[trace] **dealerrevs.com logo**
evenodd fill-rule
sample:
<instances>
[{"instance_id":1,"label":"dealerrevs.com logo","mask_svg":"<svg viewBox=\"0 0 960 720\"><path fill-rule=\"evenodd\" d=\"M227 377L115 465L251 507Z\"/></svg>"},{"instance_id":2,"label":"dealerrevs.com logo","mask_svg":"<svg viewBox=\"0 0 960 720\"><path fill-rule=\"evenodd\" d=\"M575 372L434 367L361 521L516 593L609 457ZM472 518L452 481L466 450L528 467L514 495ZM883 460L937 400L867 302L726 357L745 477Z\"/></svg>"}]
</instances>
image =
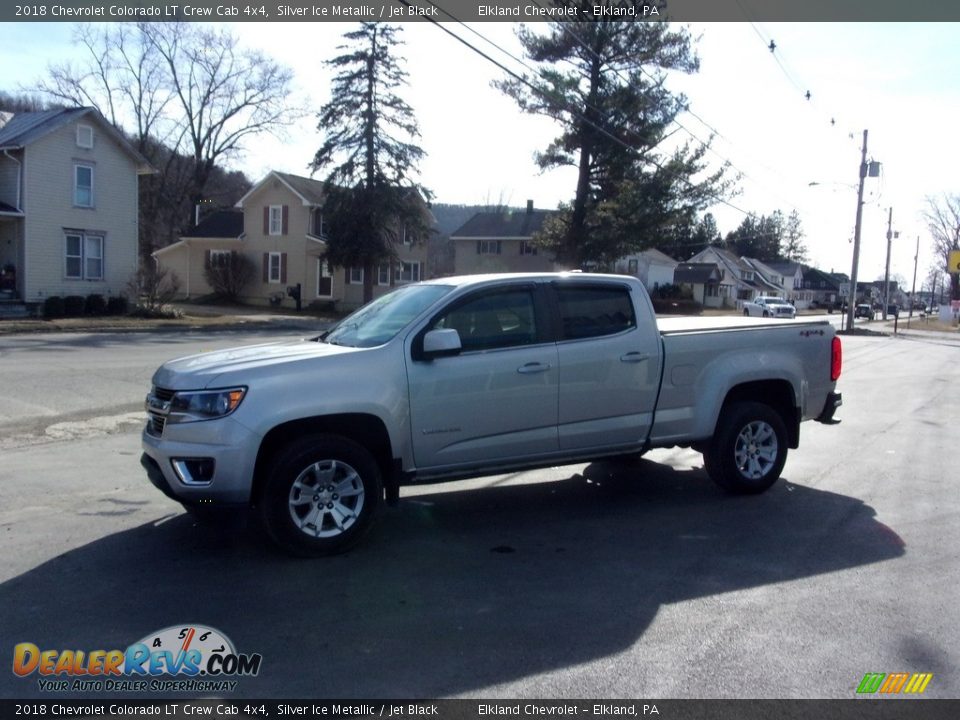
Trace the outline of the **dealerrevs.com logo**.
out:
<instances>
[{"instance_id":1,"label":"dealerrevs.com logo","mask_svg":"<svg viewBox=\"0 0 960 720\"><path fill-rule=\"evenodd\" d=\"M238 653L229 638L218 630L200 625L180 625L169 627L149 635L124 649L102 650L42 649L32 642L22 642L15 645L13 653L13 673L22 678L37 676L40 691L58 692L67 691L120 691L124 692L159 691L233 691L238 683L236 677L257 676L263 658L259 653L247 654Z\"/></svg>"}]
</instances>

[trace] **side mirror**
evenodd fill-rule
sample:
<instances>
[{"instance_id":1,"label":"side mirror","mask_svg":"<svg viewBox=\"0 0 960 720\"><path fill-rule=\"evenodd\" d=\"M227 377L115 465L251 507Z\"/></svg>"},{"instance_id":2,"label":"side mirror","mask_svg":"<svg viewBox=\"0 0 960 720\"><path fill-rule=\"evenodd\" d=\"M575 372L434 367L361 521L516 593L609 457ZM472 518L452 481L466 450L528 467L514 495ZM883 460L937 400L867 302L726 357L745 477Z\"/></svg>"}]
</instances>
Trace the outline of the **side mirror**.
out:
<instances>
[{"instance_id":1,"label":"side mirror","mask_svg":"<svg viewBox=\"0 0 960 720\"><path fill-rule=\"evenodd\" d=\"M423 339L423 351L422 356L424 360L430 360L440 357L454 356L459 354L462 349L460 337L457 329L438 329L432 330L426 333Z\"/></svg>"}]
</instances>

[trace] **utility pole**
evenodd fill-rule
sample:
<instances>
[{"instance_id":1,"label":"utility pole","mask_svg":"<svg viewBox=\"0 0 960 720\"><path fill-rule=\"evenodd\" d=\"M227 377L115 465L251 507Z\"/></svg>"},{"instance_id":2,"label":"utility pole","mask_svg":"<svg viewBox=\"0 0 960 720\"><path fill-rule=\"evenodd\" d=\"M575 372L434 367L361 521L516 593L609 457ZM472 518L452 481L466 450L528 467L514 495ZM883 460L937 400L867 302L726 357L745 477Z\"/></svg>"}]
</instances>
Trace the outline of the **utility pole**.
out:
<instances>
[{"instance_id":1,"label":"utility pole","mask_svg":"<svg viewBox=\"0 0 960 720\"><path fill-rule=\"evenodd\" d=\"M912 285L910 307L908 317L907 327L910 328L910 319L912 318L913 308L916 303L916 280L918 260L920 236L918 234L914 261L915 259Z\"/></svg>"},{"instance_id":2,"label":"utility pole","mask_svg":"<svg viewBox=\"0 0 960 720\"><path fill-rule=\"evenodd\" d=\"M890 262L893 232L892 234L892 206L888 214L888 227L886 235L887 243L887 249L885 269L883 303L883 312L882 316L884 321L888 320L887 316L889 301L889 282Z\"/></svg>"},{"instance_id":3,"label":"utility pole","mask_svg":"<svg viewBox=\"0 0 960 720\"><path fill-rule=\"evenodd\" d=\"M852 267L850 281L850 295L848 299L847 316L847 327L849 332L853 333L856 299L858 266L859 260L863 203L864 185L868 170L867 161L867 148L868 130L864 129L863 136L862 158L859 173L859 180L856 215Z\"/></svg>"}]
</instances>

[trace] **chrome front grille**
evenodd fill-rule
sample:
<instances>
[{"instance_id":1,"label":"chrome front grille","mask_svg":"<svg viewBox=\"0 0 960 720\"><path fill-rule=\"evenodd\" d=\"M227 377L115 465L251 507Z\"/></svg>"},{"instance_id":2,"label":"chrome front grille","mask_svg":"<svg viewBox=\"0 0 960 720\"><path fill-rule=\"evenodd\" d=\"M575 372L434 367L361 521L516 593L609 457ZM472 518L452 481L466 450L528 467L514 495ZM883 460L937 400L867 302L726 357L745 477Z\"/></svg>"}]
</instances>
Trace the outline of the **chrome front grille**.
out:
<instances>
[{"instance_id":1,"label":"chrome front grille","mask_svg":"<svg viewBox=\"0 0 960 720\"><path fill-rule=\"evenodd\" d=\"M159 388L154 386L145 401L145 407L148 414L149 421L147 427L147 431L151 434L158 437L162 436L166 421L166 417L169 412L169 404L175 393L175 391L163 388Z\"/></svg>"}]
</instances>

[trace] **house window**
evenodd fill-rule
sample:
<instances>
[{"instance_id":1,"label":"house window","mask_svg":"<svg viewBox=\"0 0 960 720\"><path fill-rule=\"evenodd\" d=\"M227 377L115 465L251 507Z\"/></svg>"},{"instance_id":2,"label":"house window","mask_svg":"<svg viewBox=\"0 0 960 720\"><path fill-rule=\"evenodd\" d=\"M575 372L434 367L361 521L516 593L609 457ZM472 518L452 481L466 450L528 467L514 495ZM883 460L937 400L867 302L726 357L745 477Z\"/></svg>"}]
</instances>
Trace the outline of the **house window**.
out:
<instances>
[{"instance_id":1,"label":"house window","mask_svg":"<svg viewBox=\"0 0 960 720\"><path fill-rule=\"evenodd\" d=\"M390 284L390 264L388 263L378 265L378 285L382 286L386 286Z\"/></svg>"},{"instance_id":2,"label":"house window","mask_svg":"<svg viewBox=\"0 0 960 720\"><path fill-rule=\"evenodd\" d=\"M230 259L231 251L223 250L211 250L209 256L209 263L211 267L228 267L230 263Z\"/></svg>"},{"instance_id":3,"label":"house window","mask_svg":"<svg viewBox=\"0 0 960 720\"><path fill-rule=\"evenodd\" d=\"M85 207L92 208L94 204L93 199L93 175L94 171L92 166L76 164L74 168L74 205L78 207Z\"/></svg>"},{"instance_id":4,"label":"house window","mask_svg":"<svg viewBox=\"0 0 960 720\"><path fill-rule=\"evenodd\" d=\"M86 125L78 125L76 129L76 143L78 147L89 149L93 147L93 127Z\"/></svg>"},{"instance_id":5,"label":"house window","mask_svg":"<svg viewBox=\"0 0 960 720\"><path fill-rule=\"evenodd\" d=\"M269 214L268 235L281 235L283 230L283 207L278 205L271 205L269 208Z\"/></svg>"},{"instance_id":6,"label":"house window","mask_svg":"<svg viewBox=\"0 0 960 720\"><path fill-rule=\"evenodd\" d=\"M493 254L500 255L502 247L500 240L477 240L477 254Z\"/></svg>"},{"instance_id":7,"label":"house window","mask_svg":"<svg viewBox=\"0 0 960 720\"><path fill-rule=\"evenodd\" d=\"M102 235L90 235L81 232L71 233L65 235L65 278L71 279L102 280L103 276L104 257L103 248L104 239Z\"/></svg>"},{"instance_id":8,"label":"house window","mask_svg":"<svg viewBox=\"0 0 960 720\"><path fill-rule=\"evenodd\" d=\"M350 284L363 284L364 280L364 272L363 268L357 267L350 267L347 271L347 282Z\"/></svg>"},{"instance_id":9,"label":"house window","mask_svg":"<svg viewBox=\"0 0 960 720\"><path fill-rule=\"evenodd\" d=\"M531 243L527 241L520 241L520 255L530 255L535 256L538 254L537 247ZM637 261L630 261L635 263Z\"/></svg>"},{"instance_id":10,"label":"house window","mask_svg":"<svg viewBox=\"0 0 960 720\"><path fill-rule=\"evenodd\" d=\"M282 253L276 252L271 252L269 255L269 266L268 283L278 283L282 282Z\"/></svg>"},{"instance_id":11,"label":"house window","mask_svg":"<svg viewBox=\"0 0 960 720\"><path fill-rule=\"evenodd\" d=\"M406 246L412 246L415 240L414 234L404 225L401 232L401 243Z\"/></svg>"},{"instance_id":12,"label":"house window","mask_svg":"<svg viewBox=\"0 0 960 720\"><path fill-rule=\"evenodd\" d=\"M314 222L313 233L316 237L325 238L327 235L327 230L322 211L317 210L314 214Z\"/></svg>"},{"instance_id":13,"label":"house window","mask_svg":"<svg viewBox=\"0 0 960 720\"><path fill-rule=\"evenodd\" d=\"M421 264L418 262L399 262L394 270L394 278L395 284L404 284L412 282L418 282L420 279L420 268Z\"/></svg>"}]
</instances>

